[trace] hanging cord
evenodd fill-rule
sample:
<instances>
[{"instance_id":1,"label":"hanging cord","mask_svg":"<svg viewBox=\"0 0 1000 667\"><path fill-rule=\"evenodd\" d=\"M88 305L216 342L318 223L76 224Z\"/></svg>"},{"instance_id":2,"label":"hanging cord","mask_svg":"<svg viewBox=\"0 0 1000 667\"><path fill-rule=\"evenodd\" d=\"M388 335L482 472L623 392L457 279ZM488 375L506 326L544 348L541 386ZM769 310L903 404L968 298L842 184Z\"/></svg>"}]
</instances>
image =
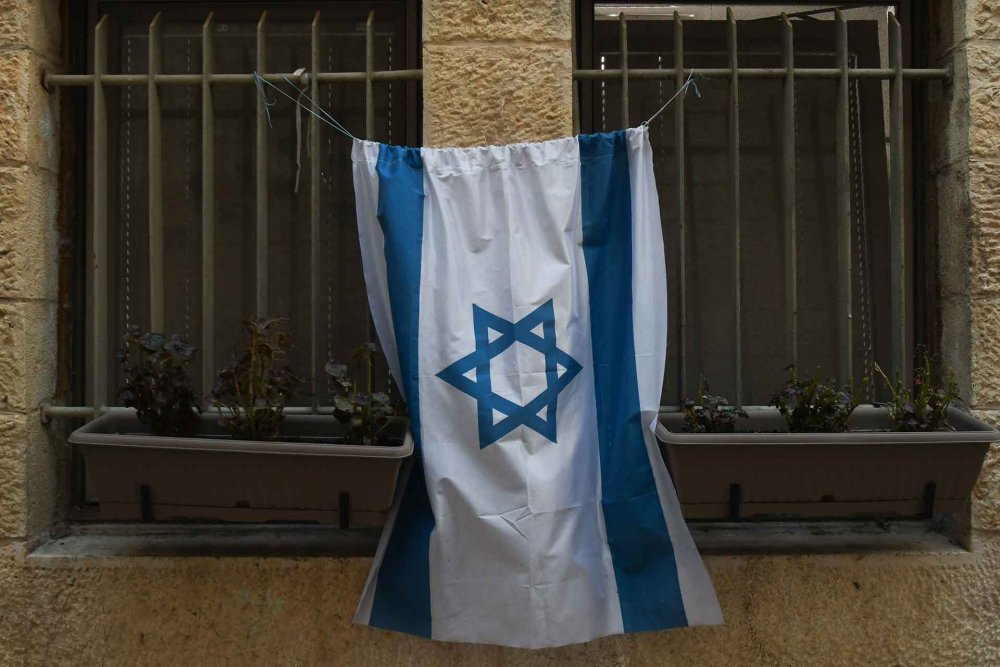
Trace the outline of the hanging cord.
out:
<instances>
[{"instance_id":1,"label":"hanging cord","mask_svg":"<svg viewBox=\"0 0 1000 667\"><path fill-rule=\"evenodd\" d=\"M264 86L268 86L294 103L299 107L353 140L357 139L344 126L301 90L285 75L281 75L281 78L299 93L299 99L297 99L263 77L258 72L254 72L253 77L262 105L262 112L267 116L269 127L273 127L271 121L270 108L276 104L276 100L269 99ZM319 113L301 102L302 98L315 106Z\"/></svg>"},{"instance_id":2,"label":"hanging cord","mask_svg":"<svg viewBox=\"0 0 1000 667\"><path fill-rule=\"evenodd\" d=\"M676 91L674 95L663 104L649 119L642 122L641 125L648 127L652 121L656 119L672 102L680 96L685 98L689 88L693 88L697 97L701 98L701 94L696 82L696 74L693 69L689 74L684 84Z\"/></svg>"},{"instance_id":3,"label":"hanging cord","mask_svg":"<svg viewBox=\"0 0 1000 667\"><path fill-rule=\"evenodd\" d=\"M305 93L305 87L301 88L294 86L299 93L299 95L296 101L299 108L295 109L296 141L296 167L294 187L293 192L298 195L299 190L301 170L302 123L301 104L302 97ZM293 76L301 77L306 72L305 68L300 68L293 72Z\"/></svg>"}]
</instances>

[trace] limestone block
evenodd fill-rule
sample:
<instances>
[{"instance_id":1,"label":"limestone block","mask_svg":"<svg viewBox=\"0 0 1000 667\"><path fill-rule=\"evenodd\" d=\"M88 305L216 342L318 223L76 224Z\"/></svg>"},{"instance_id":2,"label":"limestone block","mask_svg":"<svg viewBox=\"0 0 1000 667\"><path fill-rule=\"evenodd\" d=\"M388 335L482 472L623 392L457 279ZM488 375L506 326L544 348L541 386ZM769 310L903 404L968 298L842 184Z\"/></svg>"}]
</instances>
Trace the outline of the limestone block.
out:
<instances>
[{"instance_id":1,"label":"limestone block","mask_svg":"<svg viewBox=\"0 0 1000 667\"><path fill-rule=\"evenodd\" d=\"M25 665L25 619L28 598L23 585L24 572L20 546L16 544L8 544L0 547L0 602L0 665Z\"/></svg>"},{"instance_id":2,"label":"limestone block","mask_svg":"<svg viewBox=\"0 0 1000 667\"><path fill-rule=\"evenodd\" d=\"M56 329L56 303L48 301L0 301L0 410L22 412L31 410L50 399L54 391L55 371L57 352Z\"/></svg>"},{"instance_id":3,"label":"limestone block","mask_svg":"<svg viewBox=\"0 0 1000 667\"><path fill-rule=\"evenodd\" d=\"M747 562L746 606L732 612L749 617L756 656L739 663L768 665L953 664L981 665L994 663L1000 640L1000 626L993 620L1000 611L1000 598L996 594L997 545L995 540L981 545L982 554L952 554L929 558L898 554L872 558L857 554L819 558L786 557ZM983 633L975 641L957 628L976 627Z\"/></svg>"},{"instance_id":4,"label":"limestone block","mask_svg":"<svg viewBox=\"0 0 1000 667\"><path fill-rule=\"evenodd\" d=\"M1000 172L994 164L986 164L973 160L969 164L968 192L971 224L970 233L971 239L970 290L972 294L1000 294Z\"/></svg>"},{"instance_id":5,"label":"limestone block","mask_svg":"<svg viewBox=\"0 0 1000 667\"><path fill-rule=\"evenodd\" d=\"M994 0L966 0L967 24L968 35L975 39L1000 39L1000 5ZM956 2L956 6L961 6L962 3Z\"/></svg>"},{"instance_id":6,"label":"limestone block","mask_svg":"<svg viewBox=\"0 0 1000 667\"><path fill-rule=\"evenodd\" d=\"M58 208L56 175L30 166L18 167L0 167L0 298L56 299L58 287L58 234L55 220Z\"/></svg>"},{"instance_id":7,"label":"limestone block","mask_svg":"<svg viewBox=\"0 0 1000 667\"><path fill-rule=\"evenodd\" d=\"M928 96L928 108L929 134L935 138L928 144L929 152L928 158L935 169L939 169L957 162L966 162L970 151L969 138L970 124L969 57L967 44L963 44L941 57L940 66L952 68L953 78L951 85L930 84L924 86Z\"/></svg>"},{"instance_id":8,"label":"limestone block","mask_svg":"<svg viewBox=\"0 0 1000 667\"><path fill-rule=\"evenodd\" d=\"M1000 298L992 297L974 298L971 303L971 394L969 398L970 405L975 408L987 409L1000 406Z\"/></svg>"},{"instance_id":9,"label":"limestone block","mask_svg":"<svg viewBox=\"0 0 1000 667\"><path fill-rule=\"evenodd\" d=\"M0 49L0 119L0 157L6 165L12 162L24 163L53 170L57 167L58 152L57 111L57 95L48 93L42 86L43 63L37 55L27 50L6 50Z\"/></svg>"},{"instance_id":10,"label":"limestone block","mask_svg":"<svg viewBox=\"0 0 1000 667\"><path fill-rule=\"evenodd\" d=\"M424 72L425 146L468 146L545 140L570 135L572 130L571 52L569 48L542 46L487 46L465 47L424 45Z\"/></svg>"},{"instance_id":11,"label":"limestone block","mask_svg":"<svg viewBox=\"0 0 1000 667\"><path fill-rule=\"evenodd\" d=\"M54 58L58 55L60 36L59 0L0 0L0 46L26 46L40 53Z\"/></svg>"},{"instance_id":12,"label":"limestone block","mask_svg":"<svg viewBox=\"0 0 1000 667\"><path fill-rule=\"evenodd\" d=\"M996 595L1000 558L1000 537L986 534L974 553L712 556L705 560L720 598L726 625L607 638L580 645L536 651L437 642L353 625L351 619L371 561L367 559L307 558L68 558L48 565L0 561L0 586L12 580L24 592L26 605L17 609L11 637L26 644L6 648L20 659L12 664L187 665L314 664L436 666L455 665L509 665L513 667L627 665L637 667L672 665L994 665L1000 646L1000 596ZM0 633L6 632L0 613Z\"/></svg>"},{"instance_id":13,"label":"limestone block","mask_svg":"<svg viewBox=\"0 0 1000 667\"><path fill-rule=\"evenodd\" d=\"M988 159L1000 158L1000 44L989 42L969 44L966 49L969 69L969 112L970 126L969 131L970 151L972 156Z\"/></svg>"},{"instance_id":14,"label":"limestone block","mask_svg":"<svg viewBox=\"0 0 1000 667\"><path fill-rule=\"evenodd\" d=\"M1000 445L993 444L987 455L973 494L973 516L972 523L973 527L981 530L1000 531Z\"/></svg>"},{"instance_id":15,"label":"limestone block","mask_svg":"<svg viewBox=\"0 0 1000 667\"><path fill-rule=\"evenodd\" d=\"M945 296L961 295L967 298L969 294L971 251L973 239L969 195L969 166L967 162L959 162L935 171L930 182L931 192L928 199L937 205L936 215L942 222L937 228L938 256L938 277L941 293Z\"/></svg>"},{"instance_id":16,"label":"limestone block","mask_svg":"<svg viewBox=\"0 0 1000 667\"><path fill-rule=\"evenodd\" d=\"M568 42L572 37L572 4L570 0L428 0L423 4L424 24L424 40L429 43L452 40L501 41L511 40L540 41L564 40Z\"/></svg>"},{"instance_id":17,"label":"limestone block","mask_svg":"<svg viewBox=\"0 0 1000 667\"><path fill-rule=\"evenodd\" d=\"M995 443L991 447L984 462L983 467L973 493L973 504L972 527L982 530L1000 531L1000 444ZM976 416L996 427L1000 427L1000 411L976 411Z\"/></svg>"},{"instance_id":18,"label":"limestone block","mask_svg":"<svg viewBox=\"0 0 1000 667\"><path fill-rule=\"evenodd\" d=\"M71 487L69 446L66 437L72 429L58 423L42 424L37 411L27 414L25 465L26 484L25 533L29 538L47 534L62 509L68 506Z\"/></svg>"},{"instance_id":19,"label":"limestone block","mask_svg":"<svg viewBox=\"0 0 1000 667\"><path fill-rule=\"evenodd\" d=\"M941 333L941 343L940 352L943 365L954 372L961 397L965 400L971 400L971 381L970 377L971 367L971 342L972 336L970 302L970 298L966 295L952 295L942 297L940 305Z\"/></svg>"},{"instance_id":20,"label":"limestone block","mask_svg":"<svg viewBox=\"0 0 1000 667\"><path fill-rule=\"evenodd\" d=\"M22 537L26 535L27 521L27 492L26 469L27 435L27 415L0 415L0 538Z\"/></svg>"}]
</instances>

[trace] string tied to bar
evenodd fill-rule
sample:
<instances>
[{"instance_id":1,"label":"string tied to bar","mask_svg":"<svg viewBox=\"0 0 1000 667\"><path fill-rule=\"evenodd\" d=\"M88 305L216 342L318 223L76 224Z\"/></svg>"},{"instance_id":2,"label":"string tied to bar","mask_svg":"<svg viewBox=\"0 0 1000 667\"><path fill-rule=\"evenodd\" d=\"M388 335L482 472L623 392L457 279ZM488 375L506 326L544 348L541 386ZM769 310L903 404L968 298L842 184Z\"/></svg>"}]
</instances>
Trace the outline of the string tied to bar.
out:
<instances>
[{"instance_id":1,"label":"string tied to bar","mask_svg":"<svg viewBox=\"0 0 1000 667\"><path fill-rule=\"evenodd\" d=\"M701 94L696 82L699 77L694 70L691 70L686 80L676 92L648 119L640 124L647 127L673 102L679 97L685 98L689 89L693 89L697 97L701 98Z\"/></svg>"},{"instance_id":2,"label":"string tied to bar","mask_svg":"<svg viewBox=\"0 0 1000 667\"><path fill-rule=\"evenodd\" d=\"M305 86L301 87L294 85L299 94L297 99L298 107L295 111L296 139L296 168L293 192L298 195L299 190L301 171L302 124L301 101L302 97L305 93ZM306 72L306 68L299 68L293 72L293 76L301 78ZM307 153L309 144L307 138Z\"/></svg>"},{"instance_id":3,"label":"string tied to bar","mask_svg":"<svg viewBox=\"0 0 1000 667\"><path fill-rule=\"evenodd\" d=\"M295 104L300 108L336 130L352 140L357 139L346 127L334 118L317 103L304 93L304 88L300 89L284 74L280 75L282 79L298 93L298 99L265 78L259 72L254 71L253 77L263 108L262 112L267 115L269 126L271 126L270 108L278 102L268 98L265 86L269 87ZM315 110L302 102L303 98L317 109Z\"/></svg>"}]
</instances>

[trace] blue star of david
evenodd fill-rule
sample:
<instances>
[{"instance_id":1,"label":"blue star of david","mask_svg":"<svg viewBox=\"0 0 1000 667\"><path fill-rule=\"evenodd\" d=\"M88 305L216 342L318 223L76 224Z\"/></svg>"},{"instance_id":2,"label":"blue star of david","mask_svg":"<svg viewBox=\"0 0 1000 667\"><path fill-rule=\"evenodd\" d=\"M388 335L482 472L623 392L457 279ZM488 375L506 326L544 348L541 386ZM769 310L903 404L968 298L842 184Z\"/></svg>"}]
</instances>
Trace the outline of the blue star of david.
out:
<instances>
[{"instance_id":1,"label":"blue star of david","mask_svg":"<svg viewBox=\"0 0 1000 667\"><path fill-rule=\"evenodd\" d=\"M521 425L532 429L552 442L556 442L557 425L556 420L558 395L575 378L582 366L567 353L556 346L554 303L550 300L518 321L512 323L473 304L473 319L476 350L437 373L437 377L476 399L480 447L485 448ZM490 374L490 361L515 343L519 342L542 353L545 359L546 388L525 405L519 405L493 392ZM495 422L494 412L502 414L503 418ZM500 334L490 341L491 330ZM533 332L541 326L542 335ZM474 380L470 375L474 370Z\"/></svg>"}]
</instances>

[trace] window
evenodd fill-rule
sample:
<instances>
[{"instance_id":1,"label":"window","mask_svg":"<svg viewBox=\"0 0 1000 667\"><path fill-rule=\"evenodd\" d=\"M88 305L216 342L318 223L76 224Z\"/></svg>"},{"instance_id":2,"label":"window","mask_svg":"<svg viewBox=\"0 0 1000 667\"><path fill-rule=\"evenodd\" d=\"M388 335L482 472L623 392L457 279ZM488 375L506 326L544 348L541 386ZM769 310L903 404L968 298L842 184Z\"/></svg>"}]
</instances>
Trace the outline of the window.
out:
<instances>
[{"instance_id":1,"label":"window","mask_svg":"<svg viewBox=\"0 0 1000 667\"><path fill-rule=\"evenodd\" d=\"M224 363L236 344L240 319L254 314L286 317L296 342L292 363L306 377L320 376L327 356L345 358L367 338L366 301L355 223L349 140L322 124L320 140L319 312L311 313L311 223L310 116L285 99L271 107L265 134L267 246L262 263L258 260L257 130L260 101L253 84L220 82L213 84L214 266L203 265L202 87L197 78L190 84L160 85L163 258L163 331L182 333L202 349L207 324L213 328L214 364ZM149 25L160 12L161 73L200 75L203 70L203 25L212 11L213 72L246 75L262 67L257 55L258 28L266 40L265 72L311 70L311 21L320 11L318 61L323 72L364 72L366 16L374 12L374 71L402 70L415 66L414 3L391 1L377 2L268 3L104 2L92 6L88 52L93 53L94 27L99 16L106 16L108 74L143 75L149 71ZM150 151L147 83L106 85L108 170L107 174L108 286L107 395L112 397L119 382L113 354L119 335L129 324L150 328ZM419 142L416 82L375 81L373 140L412 144ZM365 133L365 83L320 82L318 102L359 137ZM214 317L206 324L203 312L205 278L214 279ZM211 362L203 353L192 373L199 379L205 375L200 365ZM313 338L319 348L317 367L311 367L310 351ZM256 292L265 272L267 286L261 298Z\"/></svg>"},{"instance_id":2,"label":"window","mask_svg":"<svg viewBox=\"0 0 1000 667\"><path fill-rule=\"evenodd\" d=\"M326 125L311 123L311 116L271 90L267 96L278 101L264 116L252 72L293 73L303 67L307 76L275 81L294 97L298 85L311 97L311 70L320 71L316 100L356 136L398 144L419 145L419 4L413 0L335 1L320 2L91 2L85 11L77 5L77 63L72 71L102 72L103 123L95 123L96 84L89 81L58 81L73 106L76 137L86 137L87 150L77 152L79 241L76 273L87 277L74 287L75 320L64 340L72 350L72 405L114 405L121 378L114 353L127 326L183 334L201 350L192 371L200 396L209 392L215 369L227 362L238 342L242 317L283 316L295 341L290 364L308 381L295 402L302 407L330 403L323 367L329 358L345 360L371 336L355 218L349 140ZM371 100L367 100L366 48L370 16L372 51ZM106 245L95 247L95 222L106 230ZM149 96L148 73L159 75L156 98ZM204 73L213 77L210 96L203 93ZM106 64L97 63L94 49L106 50ZM318 162L314 170L312 156L318 143ZM152 279L162 264L162 282ZM388 377L383 365L375 376ZM97 272L87 258L96 256Z\"/></svg>"},{"instance_id":3,"label":"window","mask_svg":"<svg viewBox=\"0 0 1000 667\"><path fill-rule=\"evenodd\" d=\"M650 125L667 250L671 326L663 404L675 404L695 391L701 375L711 383L713 391L750 405L765 404L784 378L784 366L795 361L804 374L874 381L875 362L891 373L915 342L924 342L923 323L913 321L914 309L921 310L923 290L904 282L906 317L893 323L890 131L894 122L911 126L908 114L897 120L890 112L888 80L850 76L846 96L844 218L839 208L837 115L840 109L837 37L833 5L817 7L816 3L734 5L732 27L724 4L644 5L583 3L579 18L578 61L580 69L621 70L622 62L620 12L627 19L627 69L652 71L675 68L675 11L683 27L683 67L709 73L697 82L702 97L687 96L680 130L675 116L683 107L669 108ZM675 93L675 79L632 74L627 91L628 123L623 118L621 77L580 77L579 125L582 131L614 130L649 118ZM855 3L844 10L849 68L890 69L889 26L894 6L888 3ZM788 14L794 36L794 68L828 71L822 78L799 70L794 79L794 114L786 136L783 12ZM777 70L770 75L740 75L732 96L730 29L736 30L735 57L741 70ZM904 264L912 271L920 238L912 225L905 228ZM901 172L906 195L901 220L913 219L909 199L917 183ZM787 139L795 142L791 160L783 157ZM904 148L917 161L919 141ZM786 234L790 209L795 235ZM786 175L795 194L786 195Z\"/></svg>"}]
</instances>

